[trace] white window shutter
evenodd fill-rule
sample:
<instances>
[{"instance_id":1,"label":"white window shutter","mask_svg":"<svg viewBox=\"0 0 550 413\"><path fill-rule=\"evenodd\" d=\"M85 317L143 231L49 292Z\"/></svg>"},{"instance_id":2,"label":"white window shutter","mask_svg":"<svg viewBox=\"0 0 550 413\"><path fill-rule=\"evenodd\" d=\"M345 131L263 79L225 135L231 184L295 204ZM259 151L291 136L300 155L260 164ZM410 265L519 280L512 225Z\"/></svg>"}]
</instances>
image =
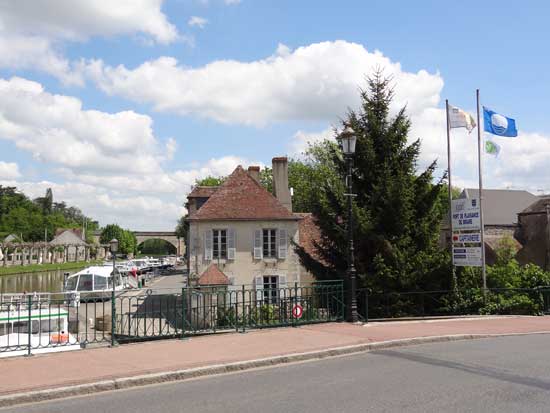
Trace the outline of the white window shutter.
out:
<instances>
[{"instance_id":1,"label":"white window shutter","mask_svg":"<svg viewBox=\"0 0 550 413\"><path fill-rule=\"evenodd\" d=\"M236 246L235 248L236 243L235 238L235 231L233 228L229 228L227 234L227 258L230 260L235 260L236 250Z\"/></svg>"},{"instance_id":2,"label":"white window shutter","mask_svg":"<svg viewBox=\"0 0 550 413\"><path fill-rule=\"evenodd\" d=\"M287 280L286 275L279 275L278 278L278 296L281 298L290 298L291 294L291 291L287 291Z\"/></svg>"},{"instance_id":3,"label":"white window shutter","mask_svg":"<svg viewBox=\"0 0 550 413\"><path fill-rule=\"evenodd\" d=\"M263 258L262 237L262 230L255 230L254 235L254 247L253 249L254 259L261 259Z\"/></svg>"},{"instance_id":4,"label":"white window shutter","mask_svg":"<svg viewBox=\"0 0 550 413\"><path fill-rule=\"evenodd\" d=\"M263 277L261 276L257 276L254 280L255 287L256 293L256 300L261 303L263 299Z\"/></svg>"},{"instance_id":5,"label":"white window shutter","mask_svg":"<svg viewBox=\"0 0 550 413\"><path fill-rule=\"evenodd\" d=\"M209 261L213 260L212 259L212 253L213 245L212 247L213 241L213 235L212 230L209 230L204 232L204 242L205 246L204 253L204 260Z\"/></svg>"},{"instance_id":6,"label":"white window shutter","mask_svg":"<svg viewBox=\"0 0 550 413\"><path fill-rule=\"evenodd\" d=\"M287 230L285 229L279 229L278 232L278 258L281 259L286 259L287 257Z\"/></svg>"}]
</instances>

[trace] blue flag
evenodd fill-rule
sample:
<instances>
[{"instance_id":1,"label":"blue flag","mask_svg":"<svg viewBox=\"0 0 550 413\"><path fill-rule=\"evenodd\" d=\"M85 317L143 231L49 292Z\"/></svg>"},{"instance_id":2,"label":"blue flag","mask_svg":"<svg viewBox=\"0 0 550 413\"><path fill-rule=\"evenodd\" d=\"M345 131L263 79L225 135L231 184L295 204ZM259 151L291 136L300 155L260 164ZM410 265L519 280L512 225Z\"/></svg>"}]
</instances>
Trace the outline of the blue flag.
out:
<instances>
[{"instance_id":1,"label":"blue flag","mask_svg":"<svg viewBox=\"0 0 550 413\"><path fill-rule=\"evenodd\" d=\"M516 124L514 119L506 117L491 110L483 106L484 126L484 131L498 136L511 137L516 137L517 133Z\"/></svg>"}]
</instances>

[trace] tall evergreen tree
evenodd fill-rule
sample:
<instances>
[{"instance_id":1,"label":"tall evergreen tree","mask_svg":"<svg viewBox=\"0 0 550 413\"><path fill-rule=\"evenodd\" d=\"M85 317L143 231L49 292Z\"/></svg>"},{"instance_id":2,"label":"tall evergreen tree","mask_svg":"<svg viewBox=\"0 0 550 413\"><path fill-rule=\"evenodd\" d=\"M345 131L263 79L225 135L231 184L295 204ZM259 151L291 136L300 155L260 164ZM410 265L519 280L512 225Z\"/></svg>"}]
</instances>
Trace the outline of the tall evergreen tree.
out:
<instances>
[{"instance_id":1,"label":"tall evergreen tree","mask_svg":"<svg viewBox=\"0 0 550 413\"><path fill-rule=\"evenodd\" d=\"M404 107L394 116L389 115L393 92L390 79L377 72L368 81L368 88L361 92L362 107L358 112L350 111L343 123L352 126L357 136L356 152L354 158L353 177L355 197L353 202L355 252L355 263L362 285L381 291L393 291L415 289L448 288L451 280L447 254L438 247L439 225L445 211L445 205L441 182L433 184L436 161L421 172L417 171L420 148L420 139L408 145L407 138L411 124ZM295 246L303 264L320 278L343 277L347 266L347 207L344 182L346 173L345 160L338 144L326 141L310 147L308 151L309 161L317 171L318 180L315 195L318 199L312 206L312 211L321 230L322 239L316 246L317 258L312 257L300 247Z\"/></svg>"}]
</instances>

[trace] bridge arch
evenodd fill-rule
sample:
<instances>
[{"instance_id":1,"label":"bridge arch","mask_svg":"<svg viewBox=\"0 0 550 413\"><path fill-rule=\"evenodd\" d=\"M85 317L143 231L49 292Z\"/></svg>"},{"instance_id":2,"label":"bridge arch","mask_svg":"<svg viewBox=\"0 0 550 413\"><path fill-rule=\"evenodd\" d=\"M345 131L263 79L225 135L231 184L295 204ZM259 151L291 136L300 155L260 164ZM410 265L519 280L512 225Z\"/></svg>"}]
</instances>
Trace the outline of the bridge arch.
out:
<instances>
[{"instance_id":1,"label":"bridge arch","mask_svg":"<svg viewBox=\"0 0 550 413\"><path fill-rule=\"evenodd\" d=\"M177 255L183 255L183 240L177 236L175 232L153 231L132 231L136 237L137 243L138 245L148 240L157 239L163 240L169 243L175 247Z\"/></svg>"}]
</instances>

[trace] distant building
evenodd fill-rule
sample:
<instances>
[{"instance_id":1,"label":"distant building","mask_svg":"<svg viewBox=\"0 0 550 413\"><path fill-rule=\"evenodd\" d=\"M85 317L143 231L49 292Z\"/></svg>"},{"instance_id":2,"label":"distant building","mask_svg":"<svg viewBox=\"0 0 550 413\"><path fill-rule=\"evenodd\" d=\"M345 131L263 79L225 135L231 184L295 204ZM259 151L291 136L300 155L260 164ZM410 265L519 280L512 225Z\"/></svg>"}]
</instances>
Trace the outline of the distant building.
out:
<instances>
[{"instance_id":1,"label":"distant building","mask_svg":"<svg viewBox=\"0 0 550 413\"><path fill-rule=\"evenodd\" d=\"M524 210L540 198L535 195L525 190L488 189L484 189L482 202L483 208L484 229L486 256L486 262L490 265L494 263L496 258L495 250L498 248L501 238L508 237L514 241L517 252L523 247L514 237L516 232L519 227L518 218L518 214ZM442 228L442 234L441 241L448 246L450 243L450 237L448 216L446 216ZM476 188L466 188L462 192L458 198L479 198L479 190Z\"/></svg>"},{"instance_id":2,"label":"distant building","mask_svg":"<svg viewBox=\"0 0 550 413\"><path fill-rule=\"evenodd\" d=\"M57 229L54 239L48 245L55 247L63 247L65 251L59 251L56 258L57 260L72 261L82 261L87 259L88 244L83 239L82 229ZM66 254L65 258L62 254Z\"/></svg>"},{"instance_id":3,"label":"distant building","mask_svg":"<svg viewBox=\"0 0 550 413\"><path fill-rule=\"evenodd\" d=\"M515 236L522 245L522 249L517 254L517 258L520 263L534 263L550 272L550 196L538 198L538 200L518 214L518 226Z\"/></svg>"},{"instance_id":4,"label":"distant building","mask_svg":"<svg viewBox=\"0 0 550 413\"><path fill-rule=\"evenodd\" d=\"M201 286L214 286L227 285L229 289L238 285L246 285L250 288L263 289L267 295L271 290L299 283L312 282L313 278L301 265L291 244L305 242L300 232L304 214L293 214L290 191L288 185L288 166L287 157L273 158L273 181L274 195L267 191L259 182L260 170L259 166L250 166L247 171L239 165L220 187L195 187L188 196L188 265L191 278Z\"/></svg>"}]
</instances>

